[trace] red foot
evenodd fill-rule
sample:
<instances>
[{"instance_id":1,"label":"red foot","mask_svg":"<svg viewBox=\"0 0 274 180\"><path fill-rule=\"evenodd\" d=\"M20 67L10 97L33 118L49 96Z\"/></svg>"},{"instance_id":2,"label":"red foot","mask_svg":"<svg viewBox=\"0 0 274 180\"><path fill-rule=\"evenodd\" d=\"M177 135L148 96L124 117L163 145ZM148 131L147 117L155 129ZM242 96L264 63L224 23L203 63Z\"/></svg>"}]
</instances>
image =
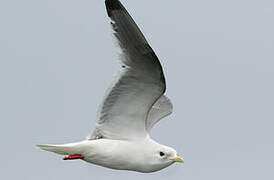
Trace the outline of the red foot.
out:
<instances>
[{"instance_id":1,"label":"red foot","mask_svg":"<svg viewBox=\"0 0 274 180\"><path fill-rule=\"evenodd\" d=\"M72 154L74 155L70 155L63 158L63 160L70 160L81 159L85 159L83 158L85 157L80 154Z\"/></svg>"}]
</instances>

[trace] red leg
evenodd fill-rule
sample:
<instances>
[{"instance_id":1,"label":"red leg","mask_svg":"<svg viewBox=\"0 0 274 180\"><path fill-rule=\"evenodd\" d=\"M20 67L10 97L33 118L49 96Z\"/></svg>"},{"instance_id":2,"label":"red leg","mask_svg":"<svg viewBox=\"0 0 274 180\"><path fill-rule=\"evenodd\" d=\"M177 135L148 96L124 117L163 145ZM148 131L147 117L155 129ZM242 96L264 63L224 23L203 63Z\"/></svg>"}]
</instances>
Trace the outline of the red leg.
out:
<instances>
[{"instance_id":1,"label":"red leg","mask_svg":"<svg viewBox=\"0 0 274 180\"><path fill-rule=\"evenodd\" d=\"M74 155L70 155L63 158L63 160L70 160L81 159L85 159L83 158L85 157L80 154L72 154Z\"/></svg>"}]
</instances>

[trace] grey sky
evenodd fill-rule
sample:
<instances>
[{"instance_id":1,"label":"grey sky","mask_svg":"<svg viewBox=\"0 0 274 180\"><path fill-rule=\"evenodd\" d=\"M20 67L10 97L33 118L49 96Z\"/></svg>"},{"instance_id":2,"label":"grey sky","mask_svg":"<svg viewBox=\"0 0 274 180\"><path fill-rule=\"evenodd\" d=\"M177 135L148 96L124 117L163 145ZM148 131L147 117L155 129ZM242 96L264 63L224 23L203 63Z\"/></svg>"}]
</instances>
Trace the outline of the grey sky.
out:
<instances>
[{"instance_id":1,"label":"grey sky","mask_svg":"<svg viewBox=\"0 0 274 180\"><path fill-rule=\"evenodd\" d=\"M64 162L61 156L36 149L34 145L38 143L64 143L83 139L93 130L97 110L106 89L118 69L117 50L114 46L108 19L106 14L103 0L0 0L0 74L1 164L1 179L53 180L62 179L100 180L109 179L182 179L191 180L204 179L219 180L244 179L255 180L260 179L269 180L274 178L273 167L274 153L274 93L274 23L274 0L232 0L228 1L210 0L185 1L179 0L168 1L160 0L126 0L122 1L142 30L161 61L167 80L167 93L174 105L174 113L153 128L152 137L157 141L175 148L185 159L185 164L175 164L164 170L153 174L142 174L131 172L110 170L80 161Z\"/></svg>"}]
</instances>

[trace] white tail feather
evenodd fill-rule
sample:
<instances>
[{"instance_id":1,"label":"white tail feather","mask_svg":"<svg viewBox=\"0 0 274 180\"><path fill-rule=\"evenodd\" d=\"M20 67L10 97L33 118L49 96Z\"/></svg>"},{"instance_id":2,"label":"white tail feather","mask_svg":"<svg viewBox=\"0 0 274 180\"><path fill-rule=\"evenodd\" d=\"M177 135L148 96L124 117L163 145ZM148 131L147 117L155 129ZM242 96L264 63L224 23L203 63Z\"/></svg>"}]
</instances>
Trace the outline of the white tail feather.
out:
<instances>
[{"instance_id":1,"label":"white tail feather","mask_svg":"<svg viewBox=\"0 0 274 180\"><path fill-rule=\"evenodd\" d=\"M73 149L75 149L71 146L64 144L66 145L35 145L38 147L43 150L52 152L62 155L66 155L73 154Z\"/></svg>"}]
</instances>

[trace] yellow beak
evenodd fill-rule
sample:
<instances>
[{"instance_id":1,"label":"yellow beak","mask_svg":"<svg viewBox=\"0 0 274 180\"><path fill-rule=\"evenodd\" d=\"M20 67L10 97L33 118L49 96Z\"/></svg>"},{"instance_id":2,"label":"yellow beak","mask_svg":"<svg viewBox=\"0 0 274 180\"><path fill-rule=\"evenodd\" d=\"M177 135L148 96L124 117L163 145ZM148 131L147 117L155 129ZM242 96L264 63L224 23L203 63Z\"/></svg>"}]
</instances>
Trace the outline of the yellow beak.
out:
<instances>
[{"instance_id":1,"label":"yellow beak","mask_svg":"<svg viewBox=\"0 0 274 180\"><path fill-rule=\"evenodd\" d=\"M182 157L178 156L178 157L171 159L171 160L175 162L179 162L184 163L184 159Z\"/></svg>"}]
</instances>

